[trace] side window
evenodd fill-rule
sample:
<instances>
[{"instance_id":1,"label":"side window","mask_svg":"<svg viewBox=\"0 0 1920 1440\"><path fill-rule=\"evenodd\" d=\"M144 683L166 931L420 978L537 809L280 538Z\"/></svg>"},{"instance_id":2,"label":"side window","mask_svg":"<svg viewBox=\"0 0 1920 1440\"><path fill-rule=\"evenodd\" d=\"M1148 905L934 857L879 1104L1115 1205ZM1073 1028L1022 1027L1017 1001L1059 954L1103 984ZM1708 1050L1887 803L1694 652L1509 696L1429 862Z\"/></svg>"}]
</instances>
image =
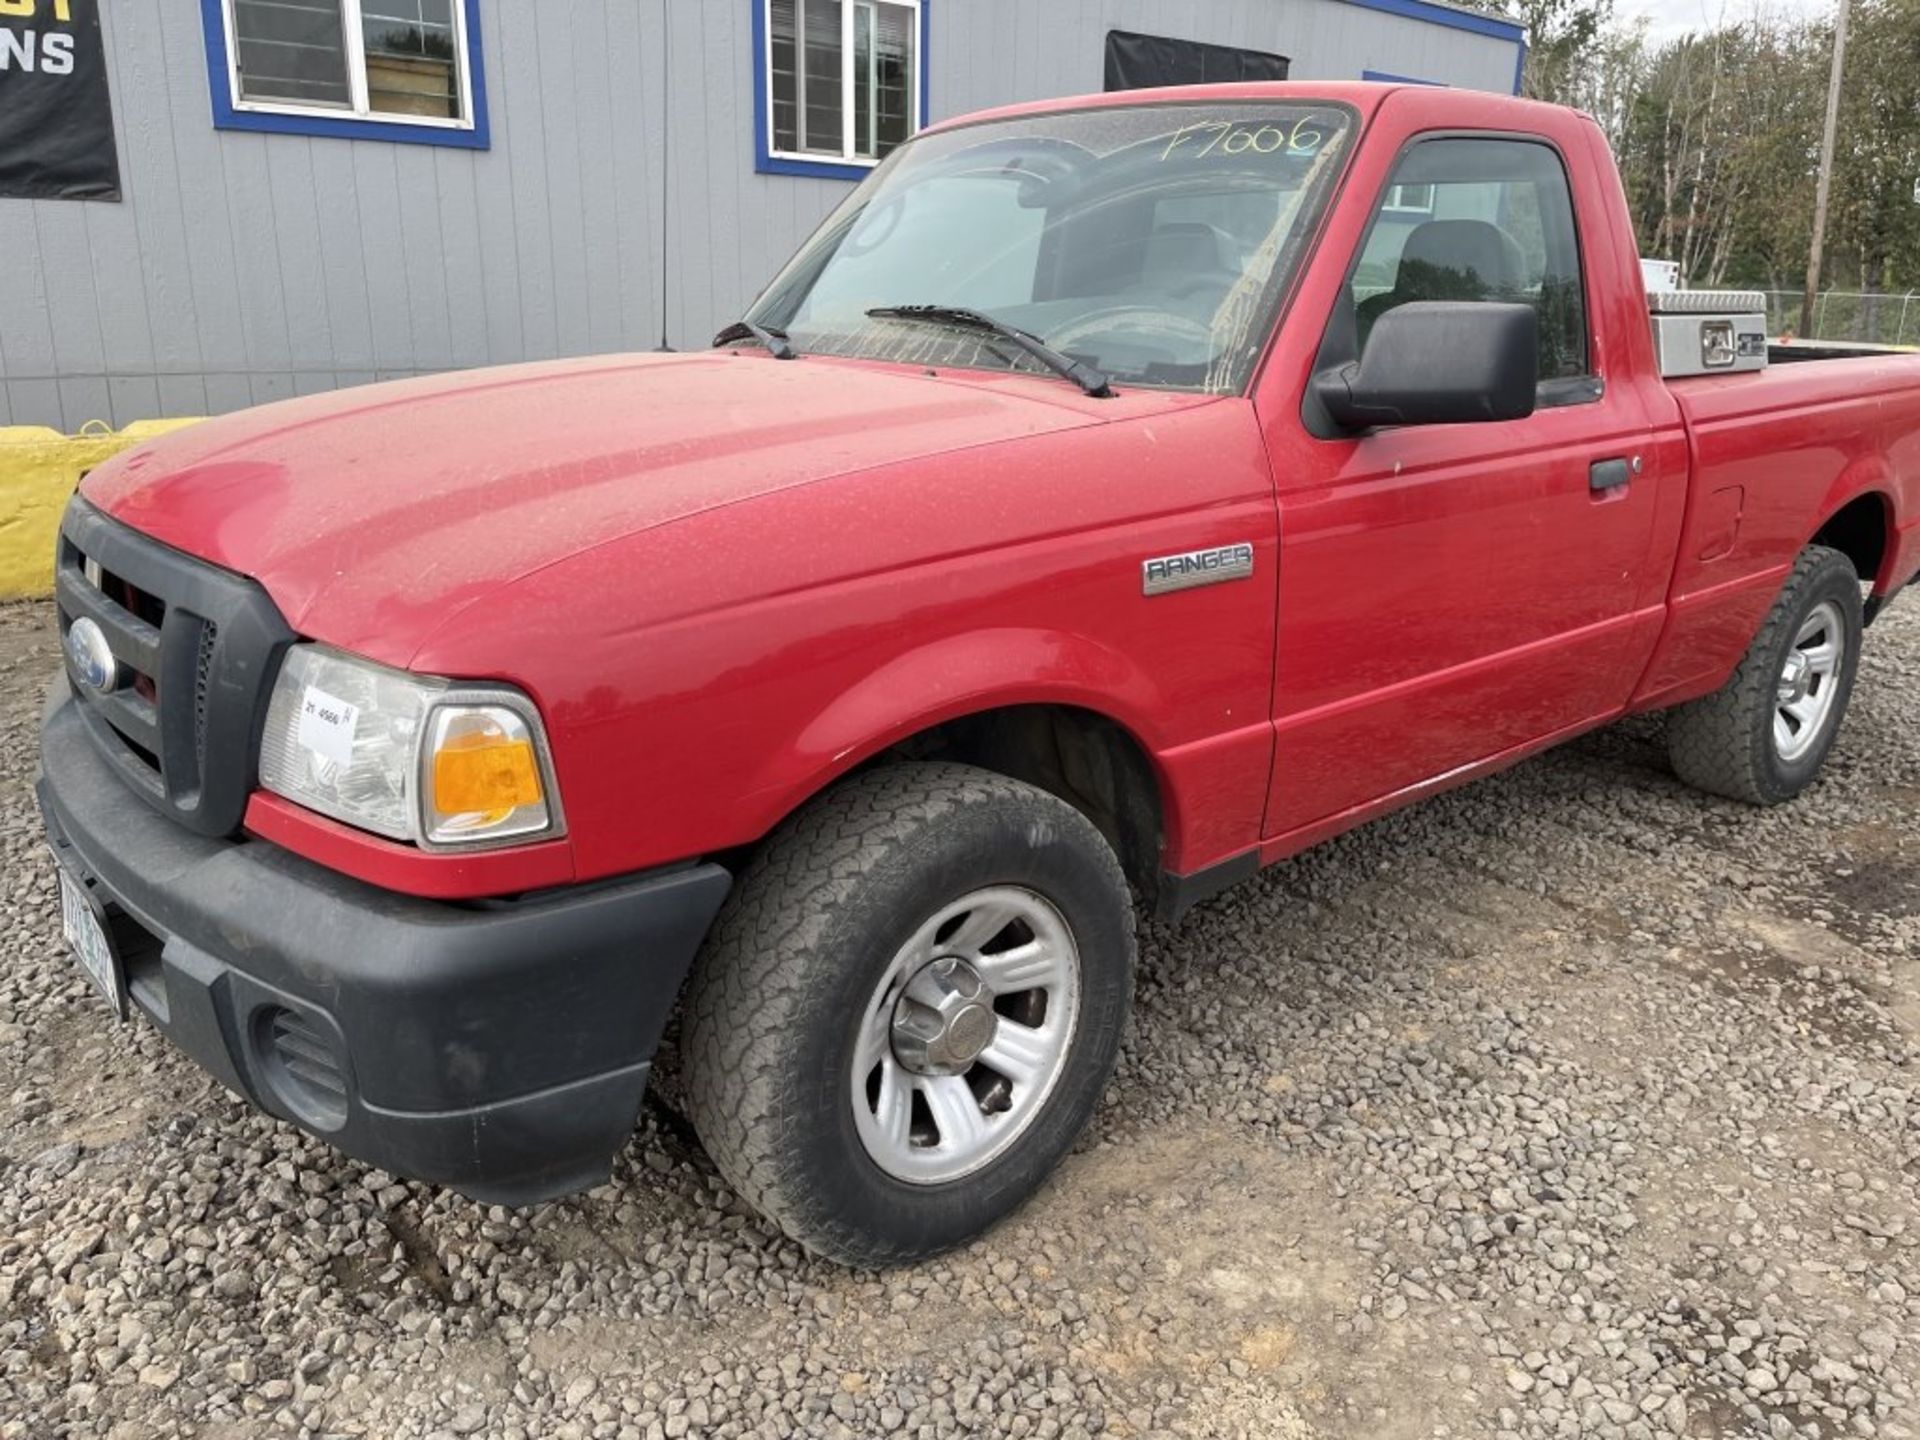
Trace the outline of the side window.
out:
<instances>
[{"instance_id":1,"label":"side window","mask_svg":"<svg viewBox=\"0 0 1920 1440\"><path fill-rule=\"evenodd\" d=\"M1588 334L1577 234L1568 179L1556 151L1541 142L1447 138L1419 143L1402 158L1373 220L1351 283L1358 339L1362 351L1378 316L1399 305L1417 301L1523 302L1534 306L1540 317L1540 380L1577 378L1588 374Z\"/></svg>"}]
</instances>

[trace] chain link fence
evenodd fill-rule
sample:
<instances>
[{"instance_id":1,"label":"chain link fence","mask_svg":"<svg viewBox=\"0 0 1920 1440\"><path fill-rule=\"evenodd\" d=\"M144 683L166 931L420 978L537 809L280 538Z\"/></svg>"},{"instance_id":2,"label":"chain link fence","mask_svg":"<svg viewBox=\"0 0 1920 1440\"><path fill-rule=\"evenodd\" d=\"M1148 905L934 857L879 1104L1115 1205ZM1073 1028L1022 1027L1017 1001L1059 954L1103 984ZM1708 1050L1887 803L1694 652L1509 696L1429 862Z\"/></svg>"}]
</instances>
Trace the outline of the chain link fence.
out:
<instances>
[{"instance_id":1,"label":"chain link fence","mask_svg":"<svg viewBox=\"0 0 1920 1440\"><path fill-rule=\"evenodd\" d=\"M1801 333L1802 291L1760 291L1767 297L1769 333L1776 336L1791 334L1797 338L1895 346L1920 346L1920 292L1893 293L1826 291L1816 296L1811 332Z\"/></svg>"}]
</instances>

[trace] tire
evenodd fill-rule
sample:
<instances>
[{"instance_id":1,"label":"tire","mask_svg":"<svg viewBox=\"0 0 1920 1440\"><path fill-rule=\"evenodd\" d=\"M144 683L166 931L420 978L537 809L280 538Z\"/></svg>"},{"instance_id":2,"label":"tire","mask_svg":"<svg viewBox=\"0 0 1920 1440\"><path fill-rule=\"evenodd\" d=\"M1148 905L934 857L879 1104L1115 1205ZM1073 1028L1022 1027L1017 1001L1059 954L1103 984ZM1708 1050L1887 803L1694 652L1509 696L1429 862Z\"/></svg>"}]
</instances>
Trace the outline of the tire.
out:
<instances>
[{"instance_id":1,"label":"tire","mask_svg":"<svg viewBox=\"0 0 1920 1440\"><path fill-rule=\"evenodd\" d=\"M1672 712L1666 733L1672 766L1679 778L1704 791L1760 806L1778 805L1797 796L1817 775L1840 731L1856 676L1863 631L1860 580L1850 560L1838 551L1815 545L1801 554L1753 643L1722 689ZM1815 695L1824 696L1816 717L1794 728L1782 687L1796 683L1788 665L1799 666L1832 638L1841 646L1830 673L1795 704L1811 716Z\"/></svg>"},{"instance_id":2,"label":"tire","mask_svg":"<svg viewBox=\"0 0 1920 1440\"><path fill-rule=\"evenodd\" d=\"M1024 783L959 764L892 765L853 777L804 808L757 853L722 913L689 985L683 1053L693 1126L724 1178L759 1211L807 1249L841 1263L874 1268L922 1259L974 1238L1026 1201L1067 1153L1094 1112L1112 1071L1131 1004L1134 946L1131 896L1113 850L1086 817L1058 798ZM1018 1083L999 1074L1003 1047L1033 1073ZM990 1026L992 1043L957 1076L982 1031ZM948 1014L938 1041L911 1026ZM968 977L1012 986L989 994L966 989ZM986 936L1001 911L1016 918Z\"/></svg>"}]
</instances>

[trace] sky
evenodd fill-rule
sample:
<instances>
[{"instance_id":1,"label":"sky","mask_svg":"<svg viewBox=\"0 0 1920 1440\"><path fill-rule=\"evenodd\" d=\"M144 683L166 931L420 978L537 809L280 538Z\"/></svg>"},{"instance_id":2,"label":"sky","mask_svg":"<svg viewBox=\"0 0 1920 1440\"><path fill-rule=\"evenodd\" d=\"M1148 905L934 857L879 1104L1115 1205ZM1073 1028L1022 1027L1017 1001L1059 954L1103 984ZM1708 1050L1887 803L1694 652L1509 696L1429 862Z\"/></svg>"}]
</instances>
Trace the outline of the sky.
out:
<instances>
[{"instance_id":1,"label":"sky","mask_svg":"<svg viewBox=\"0 0 1920 1440\"><path fill-rule=\"evenodd\" d=\"M1687 31L1709 28L1722 19L1742 19L1756 8L1755 0L1616 0L1616 13L1625 20L1644 16L1649 22L1649 37L1655 41L1669 39ZM1837 0L1757 0L1765 8L1786 17L1808 17L1832 13Z\"/></svg>"}]
</instances>

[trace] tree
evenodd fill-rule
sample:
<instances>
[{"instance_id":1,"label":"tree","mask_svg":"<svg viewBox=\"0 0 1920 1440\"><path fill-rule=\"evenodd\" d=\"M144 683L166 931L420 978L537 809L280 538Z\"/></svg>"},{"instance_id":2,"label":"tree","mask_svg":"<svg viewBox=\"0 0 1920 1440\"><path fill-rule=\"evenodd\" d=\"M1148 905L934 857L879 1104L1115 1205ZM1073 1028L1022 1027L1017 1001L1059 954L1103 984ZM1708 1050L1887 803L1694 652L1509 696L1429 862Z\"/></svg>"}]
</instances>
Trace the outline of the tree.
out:
<instances>
[{"instance_id":1,"label":"tree","mask_svg":"<svg viewBox=\"0 0 1920 1440\"><path fill-rule=\"evenodd\" d=\"M1523 0L1518 11L1529 40L1523 80L1523 93L1530 98L1560 103L1578 103L1585 66L1614 21L1613 0Z\"/></svg>"},{"instance_id":2,"label":"tree","mask_svg":"<svg viewBox=\"0 0 1920 1440\"><path fill-rule=\"evenodd\" d=\"M1915 66L1920 57L1920 5L1892 0L1856 0L1842 96L1840 145L1835 161L1830 245L1836 254L1835 280L1874 294L1884 290L1903 292L1920 288L1920 207L1914 199L1920 178L1920 109L1917 105ZM1877 302L1867 301L1857 321L1860 338L1893 340L1892 319Z\"/></svg>"},{"instance_id":3,"label":"tree","mask_svg":"<svg viewBox=\"0 0 1920 1440\"><path fill-rule=\"evenodd\" d=\"M1498 0L1466 0L1474 9L1518 19L1526 31L1528 48L1521 92L1531 98L1567 103L1580 84L1581 70L1591 51L1613 23L1613 0L1518 0L1518 4L1505 4Z\"/></svg>"},{"instance_id":4,"label":"tree","mask_svg":"<svg viewBox=\"0 0 1920 1440\"><path fill-rule=\"evenodd\" d=\"M1786 288L1804 267L1810 227L1806 203L1819 127L1819 63L1797 28L1761 18L1668 42L1648 59L1637 79L1616 146L1643 252L1676 261L1691 283Z\"/></svg>"}]
</instances>

